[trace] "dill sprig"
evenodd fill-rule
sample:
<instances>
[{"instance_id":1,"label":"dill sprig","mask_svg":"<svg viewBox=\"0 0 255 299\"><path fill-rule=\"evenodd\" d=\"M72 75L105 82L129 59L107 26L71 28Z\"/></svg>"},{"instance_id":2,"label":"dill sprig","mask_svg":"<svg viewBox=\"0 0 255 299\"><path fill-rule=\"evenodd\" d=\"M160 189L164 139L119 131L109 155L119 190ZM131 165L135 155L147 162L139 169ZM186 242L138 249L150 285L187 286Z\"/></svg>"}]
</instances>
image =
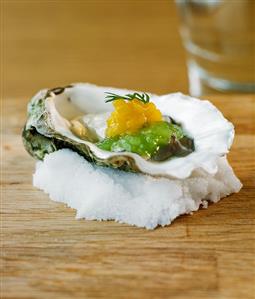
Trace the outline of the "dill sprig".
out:
<instances>
[{"instance_id":1,"label":"dill sprig","mask_svg":"<svg viewBox=\"0 0 255 299\"><path fill-rule=\"evenodd\" d=\"M138 94L140 93L128 94L123 96L119 95L109 92L104 92L108 95L106 95L106 101L104 102L111 102L119 99L131 101L135 99L139 100L145 104L149 102L150 98L150 96L148 94L144 93Z\"/></svg>"}]
</instances>

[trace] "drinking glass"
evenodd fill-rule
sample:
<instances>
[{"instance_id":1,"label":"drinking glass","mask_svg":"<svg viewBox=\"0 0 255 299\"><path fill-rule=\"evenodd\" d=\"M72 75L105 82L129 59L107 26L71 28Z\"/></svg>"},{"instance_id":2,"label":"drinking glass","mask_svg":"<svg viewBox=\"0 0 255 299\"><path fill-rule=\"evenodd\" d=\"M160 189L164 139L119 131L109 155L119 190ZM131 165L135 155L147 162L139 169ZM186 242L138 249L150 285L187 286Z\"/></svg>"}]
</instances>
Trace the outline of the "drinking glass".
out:
<instances>
[{"instance_id":1,"label":"drinking glass","mask_svg":"<svg viewBox=\"0 0 255 299\"><path fill-rule=\"evenodd\" d=\"M251 93L255 91L255 0L176 0L176 2L181 22L181 34L187 54L187 63L190 93L195 96L212 92L216 90L224 92L242 92Z\"/></svg>"}]
</instances>

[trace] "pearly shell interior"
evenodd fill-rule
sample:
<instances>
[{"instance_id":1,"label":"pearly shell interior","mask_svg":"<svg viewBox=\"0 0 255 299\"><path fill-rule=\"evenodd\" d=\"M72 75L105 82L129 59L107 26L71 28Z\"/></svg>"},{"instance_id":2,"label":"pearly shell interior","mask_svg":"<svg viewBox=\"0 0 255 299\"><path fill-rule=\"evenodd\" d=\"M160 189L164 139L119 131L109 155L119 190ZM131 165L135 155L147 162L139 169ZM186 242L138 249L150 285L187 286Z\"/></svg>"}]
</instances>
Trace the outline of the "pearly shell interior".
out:
<instances>
[{"instance_id":1,"label":"pearly shell interior","mask_svg":"<svg viewBox=\"0 0 255 299\"><path fill-rule=\"evenodd\" d=\"M100 149L93 143L79 138L72 133L70 129L70 120L82 116L86 118L90 114L108 114L113 110L112 103L105 103L105 92L111 92L122 95L133 92L133 91L108 87L100 87L86 83L78 83L58 94L50 93L45 101L46 109L51 121L51 126L57 133L61 134L69 139L88 146L94 157L106 162L109 160L115 159L118 163L118 159L132 159L140 172L155 176L162 176L180 179L184 179L190 176L193 171L204 171L210 174L215 174L217 171L217 161L218 157L226 155L233 141L234 135L234 127L213 104L208 101L198 99L178 93L168 94L159 96L150 93L151 100L163 114L170 116L181 125L185 133L189 136L194 139L195 151L187 156L175 158L161 162L154 162L145 160L137 154L128 152L116 153L105 151Z\"/></svg>"}]
</instances>

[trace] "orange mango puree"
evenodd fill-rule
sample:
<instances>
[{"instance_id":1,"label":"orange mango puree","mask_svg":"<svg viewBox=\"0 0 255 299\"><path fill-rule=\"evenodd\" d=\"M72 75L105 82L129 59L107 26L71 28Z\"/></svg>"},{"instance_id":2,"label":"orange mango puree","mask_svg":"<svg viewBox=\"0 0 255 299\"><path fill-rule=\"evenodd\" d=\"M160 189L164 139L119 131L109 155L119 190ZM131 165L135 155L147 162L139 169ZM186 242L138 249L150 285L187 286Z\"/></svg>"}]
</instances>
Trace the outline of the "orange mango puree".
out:
<instances>
[{"instance_id":1,"label":"orange mango puree","mask_svg":"<svg viewBox=\"0 0 255 299\"><path fill-rule=\"evenodd\" d=\"M160 111L156 107L153 103L149 102L150 103L144 103L138 100L134 99L130 101L125 101L121 99L113 101L113 105L115 109L111 114L107 121L107 125L106 134L107 137L113 137L124 134L130 134L134 133L145 125L160 121L162 121L162 115Z\"/></svg>"}]
</instances>

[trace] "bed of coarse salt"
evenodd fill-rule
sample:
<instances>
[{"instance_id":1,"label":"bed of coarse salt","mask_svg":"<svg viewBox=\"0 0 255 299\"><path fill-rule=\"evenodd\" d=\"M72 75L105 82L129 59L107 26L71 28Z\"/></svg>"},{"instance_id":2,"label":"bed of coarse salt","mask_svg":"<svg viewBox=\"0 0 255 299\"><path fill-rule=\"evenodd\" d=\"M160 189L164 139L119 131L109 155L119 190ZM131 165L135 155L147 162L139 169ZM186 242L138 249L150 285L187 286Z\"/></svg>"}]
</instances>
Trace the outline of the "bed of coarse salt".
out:
<instances>
[{"instance_id":1,"label":"bed of coarse salt","mask_svg":"<svg viewBox=\"0 0 255 299\"><path fill-rule=\"evenodd\" d=\"M153 229L159 226L164 226L169 224L177 217L183 214L187 214L197 210L202 206L206 207L208 201L215 202L232 193L239 191L242 185L233 172L232 168L228 163L226 157L222 157L218 159L218 172L214 175L209 175L204 172L192 174L189 178L183 180L162 178L154 178L146 175L131 173L93 165L88 162L78 154L68 149L63 149L45 156L44 161L37 162L36 169L33 179L34 186L38 187L48 194L52 200L65 203L70 207L77 210L76 218L84 218L88 220L112 220L149 229Z\"/></svg>"}]
</instances>

